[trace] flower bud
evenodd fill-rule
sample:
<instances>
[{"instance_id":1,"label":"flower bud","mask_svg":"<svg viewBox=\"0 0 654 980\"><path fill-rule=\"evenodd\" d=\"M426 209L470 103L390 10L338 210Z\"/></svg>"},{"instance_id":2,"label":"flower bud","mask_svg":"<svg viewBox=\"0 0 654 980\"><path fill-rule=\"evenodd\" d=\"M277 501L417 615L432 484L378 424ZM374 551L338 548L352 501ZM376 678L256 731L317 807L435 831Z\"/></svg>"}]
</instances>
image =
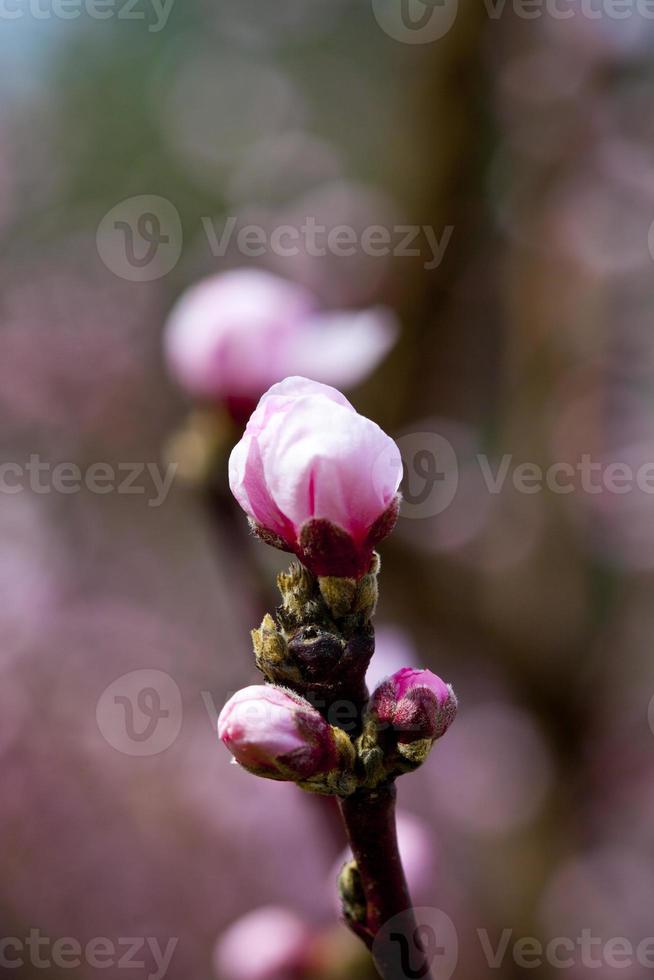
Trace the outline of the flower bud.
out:
<instances>
[{"instance_id":1,"label":"flower bud","mask_svg":"<svg viewBox=\"0 0 654 980\"><path fill-rule=\"evenodd\" d=\"M300 671L289 654L287 641L271 615L267 613L264 618L260 627L251 631L256 663L258 668L270 682L278 684L291 686L301 679Z\"/></svg>"},{"instance_id":2,"label":"flower bud","mask_svg":"<svg viewBox=\"0 0 654 980\"><path fill-rule=\"evenodd\" d=\"M343 395L333 388L299 377L291 377L271 388L260 401L247 426L245 434L231 454L229 466L230 488L253 524L254 531L268 543L295 554L316 576L360 579L370 570L375 546L394 528L399 506L398 486L403 472L397 445L373 422L359 415Z\"/></svg>"},{"instance_id":3,"label":"flower bud","mask_svg":"<svg viewBox=\"0 0 654 980\"><path fill-rule=\"evenodd\" d=\"M351 742L344 733L331 727L308 701L290 691L270 685L253 685L238 692L226 703L218 718L218 734L237 762L244 768L257 775L273 779L295 781L321 792L327 792L328 783L336 793L352 768L354 752Z\"/></svg>"},{"instance_id":4,"label":"flower bud","mask_svg":"<svg viewBox=\"0 0 654 980\"><path fill-rule=\"evenodd\" d=\"M373 693L368 712L380 726L391 725L400 744L435 740L443 735L454 719L458 702L451 687L430 671L405 666L380 684Z\"/></svg>"}]
</instances>

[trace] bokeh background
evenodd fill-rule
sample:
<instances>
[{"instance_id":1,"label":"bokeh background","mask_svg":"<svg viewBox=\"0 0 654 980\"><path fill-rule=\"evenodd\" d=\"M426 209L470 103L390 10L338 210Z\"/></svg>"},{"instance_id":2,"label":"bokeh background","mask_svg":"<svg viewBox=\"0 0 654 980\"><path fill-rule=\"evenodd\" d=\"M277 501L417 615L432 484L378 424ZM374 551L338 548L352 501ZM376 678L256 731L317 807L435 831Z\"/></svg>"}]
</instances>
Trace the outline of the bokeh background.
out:
<instances>
[{"instance_id":1,"label":"bokeh background","mask_svg":"<svg viewBox=\"0 0 654 980\"><path fill-rule=\"evenodd\" d=\"M167 314L182 290L208 274L248 264L311 286L327 309L388 305L402 321L401 339L377 371L349 394L357 408L403 442L408 495L422 492L419 453L435 433L456 451L458 490L447 508L435 483L425 513L407 513L383 548L380 648L431 668L455 684L462 703L459 718L422 771L401 781L400 804L428 829L421 902L448 913L459 936L457 977L518 977L529 971L511 953L519 937L600 937L600 965L542 966L537 976L643 977L648 967L634 960L618 968L602 946L620 936L636 944L654 934L653 628L654 500L648 492L518 492L510 475L519 463L654 463L654 370L652 222L654 218L653 22L644 15L591 17L575 2L527 19L515 5L460 3L448 31L431 40L399 23L397 9L364 0L174 0L165 21L144 0L129 14L66 16L44 3L3 8L0 30L0 395L3 462L160 464L193 405L166 375L160 338ZM248 632L274 602L274 572L284 560L252 540L217 478L210 499L199 484L178 479L160 507L149 506L149 493L2 492L0 503L0 757L0 932L24 941L35 928L48 938L143 937L177 942L166 975L174 980L217 978L213 946L231 922L264 904L284 905L327 939L315 976L366 976L343 934L334 933L333 864L343 845L319 805L293 788L252 778L232 767L215 734L215 714L231 691L255 680ZM271 228L308 216L360 227L411 224L452 231L441 264L426 270L429 255L373 257L212 255L204 227L232 216ZM184 247L166 274L129 278L96 239L104 215L141 194L165 198L180 216ZM113 690L133 700L137 728L147 728L153 688L170 712L154 742L129 740L103 711ZM509 474L500 492L489 493L477 455L495 472L509 453ZM47 976L123 976L85 962L73 969L50 965ZM489 966L479 929L494 948L510 930L506 956ZM14 977L44 976L25 950ZM157 972L145 949L131 977ZM431 8L412 0L416 22Z\"/></svg>"}]
</instances>

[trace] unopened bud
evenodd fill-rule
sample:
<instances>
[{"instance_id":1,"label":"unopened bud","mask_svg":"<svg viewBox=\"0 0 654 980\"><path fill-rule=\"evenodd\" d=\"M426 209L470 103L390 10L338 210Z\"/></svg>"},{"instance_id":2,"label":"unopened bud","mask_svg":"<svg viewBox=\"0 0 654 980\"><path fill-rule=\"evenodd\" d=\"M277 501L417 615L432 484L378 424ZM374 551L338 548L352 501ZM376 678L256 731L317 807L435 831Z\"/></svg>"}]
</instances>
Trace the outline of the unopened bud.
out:
<instances>
[{"instance_id":1,"label":"unopened bud","mask_svg":"<svg viewBox=\"0 0 654 980\"><path fill-rule=\"evenodd\" d=\"M254 685L237 692L225 705L218 719L218 734L238 763L244 768L257 775L278 780L294 781L318 792L348 793L354 757L354 749L348 737L340 730L332 728L306 700L290 691L269 685Z\"/></svg>"},{"instance_id":2,"label":"unopened bud","mask_svg":"<svg viewBox=\"0 0 654 980\"><path fill-rule=\"evenodd\" d=\"M300 675L298 670L288 658L288 647L284 636L270 614L266 614L259 628L251 631L251 633L257 666L269 681L284 684L297 681Z\"/></svg>"},{"instance_id":3,"label":"unopened bud","mask_svg":"<svg viewBox=\"0 0 654 980\"><path fill-rule=\"evenodd\" d=\"M432 741L442 736L453 721L456 713L457 700L451 687L430 671L404 667L380 684L373 693L369 709L370 715L379 725L390 725L396 734L398 742L408 744L425 740Z\"/></svg>"}]
</instances>

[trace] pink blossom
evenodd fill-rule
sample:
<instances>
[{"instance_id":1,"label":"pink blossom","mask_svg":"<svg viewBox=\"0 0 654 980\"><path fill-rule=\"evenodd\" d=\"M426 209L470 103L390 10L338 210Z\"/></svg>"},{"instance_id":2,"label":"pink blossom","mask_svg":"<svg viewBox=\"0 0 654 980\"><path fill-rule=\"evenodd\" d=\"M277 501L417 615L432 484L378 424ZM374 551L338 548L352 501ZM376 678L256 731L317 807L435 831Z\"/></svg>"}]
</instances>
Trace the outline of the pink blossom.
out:
<instances>
[{"instance_id":1,"label":"pink blossom","mask_svg":"<svg viewBox=\"0 0 654 980\"><path fill-rule=\"evenodd\" d=\"M451 689L443 680L428 669L419 669L411 667L403 667L392 676L396 697L401 700L413 688L417 686L428 687L436 696L443 703L449 697Z\"/></svg>"},{"instance_id":2,"label":"pink blossom","mask_svg":"<svg viewBox=\"0 0 654 980\"><path fill-rule=\"evenodd\" d=\"M273 905L260 908L240 918L227 929L217 942L214 953L214 965L218 976L223 980L287 980L297 972L302 965L312 940L312 930L293 911Z\"/></svg>"},{"instance_id":3,"label":"pink blossom","mask_svg":"<svg viewBox=\"0 0 654 980\"><path fill-rule=\"evenodd\" d=\"M230 485L234 495L263 538L281 549L294 552L306 566L319 575L359 576L368 570L374 546L391 531L396 519L399 500L397 491L403 473L399 449L377 424L360 415L338 390L301 377L292 377L272 387L260 401L247 426L244 436L233 450L229 462Z\"/></svg>"},{"instance_id":4,"label":"pink blossom","mask_svg":"<svg viewBox=\"0 0 654 980\"><path fill-rule=\"evenodd\" d=\"M436 739L442 736L454 719L457 701L452 688L431 671L404 667L380 684L373 693L370 704L370 711L380 724L393 726L399 741L408 742L428 738Z\"/></svg>"},{"instance_id":5,"label":"pink blossom","mask_svg":"<svg viewBox=\"0 0 654 980\"><path fill-rule=\"evenodd\" d=\"M171 312L165 332L165 353L171 374L192 397L238 404L245 400L253 407L260 395L272 384L291 374L306 374L320 381L347 386L355 384L370 373L393 345L397 332L396 321L390 312L380 308L354 312L319 312L315 295L302 286L261 270L241 269L209 277L185 291Z\"/></svg>"},{"instance_id":6,"label":"pink blossom","mask_svg":"<svg viewBox=\"0 0 654 980\"><path fill-rule=\"evenodd\" d=\"M218 721L218 735L240 765L256 774L281 779L306 779L335 767L336 755L331 728L318 712L305 700L292 692L273 686L253 685L239 691L231 697L221 711Z\"/></svg>"}]
</instances>

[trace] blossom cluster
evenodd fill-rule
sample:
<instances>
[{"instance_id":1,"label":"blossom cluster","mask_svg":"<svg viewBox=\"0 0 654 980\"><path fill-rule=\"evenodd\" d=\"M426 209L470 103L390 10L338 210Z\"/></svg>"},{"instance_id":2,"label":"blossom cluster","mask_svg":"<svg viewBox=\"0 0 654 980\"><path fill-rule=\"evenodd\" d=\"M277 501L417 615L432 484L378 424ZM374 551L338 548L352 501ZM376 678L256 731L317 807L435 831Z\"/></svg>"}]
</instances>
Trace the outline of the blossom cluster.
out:
<instances>
[{"instance_id":1,"label":"blossom cluster","mask_svg":"<svg viewBox=\"0 0 654 980\"><path fill-rule=\"evenodd\" d=\"M369 700L364 678L375 646L371 620L376 604L379 560L373 548L391 531L398 514L401 463L396 445L375 423L361 416L337 389L295 376L273 386L261 399L229 461L230 486L257 535L270 544L295 554L302 563L277 579L283 600L276 619L268 614L252 636L257 664L268 683L240 691L227 702L219 718L219 735L241 767L263 777L293 781L311 791L346 797L360 787L372 788L422 764L435 740L445 733L457 710L453 689L429 670L404 667L381 682Z\"/></svg>"},{"instance_id":2,"label":"blossom cluster","mask_svg":"<svg viewBox=\"0 0 654 980\"><path fill-rule=\"evenodd\" d=\"M404 762L421 764L434 741L444 734L454 718L457 702L451 687L430 671L404 668L384 681L373 693L369 709L364 718L365 735L353 741L341 728L329 724L309 701L286 689L269 685L254 685L237 692L225 705L219 717L218 728L219 736L241 766L256 775L279 780L295 781L307 790L336 795L348 795L359 786L382 781L406 771ZM378 756L375 767L369 766L371 733ZM408 750L420 744L419 756ZM413 675L407 683L406 670Z\"/></svg>"}]
</instances>

